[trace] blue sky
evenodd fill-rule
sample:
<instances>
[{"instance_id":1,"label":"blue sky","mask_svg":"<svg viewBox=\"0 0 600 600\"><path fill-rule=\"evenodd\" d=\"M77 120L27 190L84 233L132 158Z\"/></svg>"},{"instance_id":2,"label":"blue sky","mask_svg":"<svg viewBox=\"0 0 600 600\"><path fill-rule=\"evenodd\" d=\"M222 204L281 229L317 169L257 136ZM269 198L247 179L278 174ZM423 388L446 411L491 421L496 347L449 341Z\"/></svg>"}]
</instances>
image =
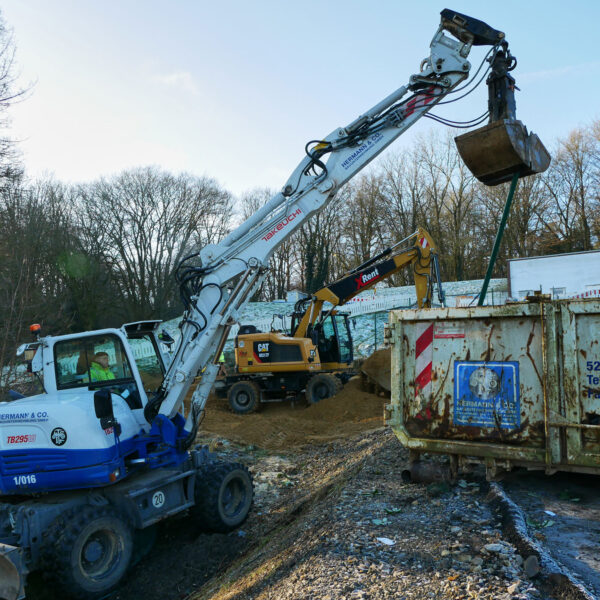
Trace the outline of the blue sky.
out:
<instances>
[{"instance_id":1,"label":"blue sky","mask_svg":"<svg viewBox=\"0 0 600 600\"><path fill-rule=\"evenodd\" d=\"M213 177L237 195L256 187L280 188L303 155L304 143L346 124L409 79L426 55L444 4L428 0L419 2L339 0L291 2L268 0L176 1L4 0L2 16L14 31L22 82L35 82L29 98L12 108L13 134L20 139L27 170L32 176L51 174L65 182L84 182L136 166L155 165L174 172L183 171ZM521 90L517 97L517 116L550 147L574 128L599 118L600 59L596 53L600 0L530 0L494 2L456 1L446 5L505 31L512 51L520 61L514 75ZM467 99L435 111L451 119L469 119L486 111L485 85ZM445 127L423 119L390 150L397 153L412 144L416 136ZM485 51L476 48L468 58L476 68Z\"/></svg>"}]
</instances>

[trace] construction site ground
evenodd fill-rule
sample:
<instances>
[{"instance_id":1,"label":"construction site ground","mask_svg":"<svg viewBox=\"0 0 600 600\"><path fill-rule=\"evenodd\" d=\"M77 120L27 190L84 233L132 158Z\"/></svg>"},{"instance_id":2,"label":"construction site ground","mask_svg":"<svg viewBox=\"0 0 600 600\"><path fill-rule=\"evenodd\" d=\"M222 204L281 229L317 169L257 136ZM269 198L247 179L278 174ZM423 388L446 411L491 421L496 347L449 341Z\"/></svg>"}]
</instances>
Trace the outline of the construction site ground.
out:
<instances>
[{"instance_id":1,"label":"construction site ground","mask_svg":"<svg viewBox=\"0 0 600 600\"><path fill-rule=\"evenodd\" d=\"M427 484L403 483L401 476L409 455L381 420L386 397L362 391L359 379L352 379L340 394L313 406L285 403L264 405L260 412L242 416L230 413L226 401L211 397L199 441L222 453L224 458L247 463L255 481L255 504L245 525L230 534L206 534L186 516L169 520L156 528L156 539L149 554L132 567L124 584L111 597L123 600L143 600L344 599L490 599L594 598L545 570L543 557L529 556L506 531L506 516L491 498L489 484L482 478L461 479L453 484L437 482ZM598 524L593 481L564 476L554 486L551 479L513 476L507 486L527 512L532 536L559 556L564 543L572 570L593 591L597 574ZM28 598L54 598L34 574L28 590ZM589 534L568 545L568 533L585 520ZM586 545L580 553L573 548L578 543ZM577 571L578 562L588 570Z\"/></svg>"}]
</instances>

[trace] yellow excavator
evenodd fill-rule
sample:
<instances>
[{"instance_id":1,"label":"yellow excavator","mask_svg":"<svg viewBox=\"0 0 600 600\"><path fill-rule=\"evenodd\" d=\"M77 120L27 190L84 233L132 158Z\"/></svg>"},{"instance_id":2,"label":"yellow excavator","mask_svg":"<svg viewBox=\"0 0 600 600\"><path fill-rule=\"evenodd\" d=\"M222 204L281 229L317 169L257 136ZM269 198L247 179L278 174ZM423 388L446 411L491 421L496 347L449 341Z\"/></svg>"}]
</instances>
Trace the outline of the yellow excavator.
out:
<instances>
[{"instance_id":1,"label":"yellow excavator","mask_svg":"<svg viewBox=\"0 0 600 600\"><path fill-rule=\"evenodd\" d=\"M236 413L243 414L257 410L263 402L279 401L288 398L296 399L303 391L309 404L336 394L353 374L353 345L347 314L336 309L357 295L408 266L413 267L418 308L431 307L434 283L438 284L439 300L443 303L436 247L431 237L421 226L415 233L350 271L343 277L320 289L311 296L296 303L289 334L278 331L261 332L253 325L242 325L235 339L235 373L227 376L215 387L220 395L227 395L231 409ZM399 247L409 241L413 243L408 247ZM324 308L327 302L331 307Z\"/></svg>"}]
</instances>

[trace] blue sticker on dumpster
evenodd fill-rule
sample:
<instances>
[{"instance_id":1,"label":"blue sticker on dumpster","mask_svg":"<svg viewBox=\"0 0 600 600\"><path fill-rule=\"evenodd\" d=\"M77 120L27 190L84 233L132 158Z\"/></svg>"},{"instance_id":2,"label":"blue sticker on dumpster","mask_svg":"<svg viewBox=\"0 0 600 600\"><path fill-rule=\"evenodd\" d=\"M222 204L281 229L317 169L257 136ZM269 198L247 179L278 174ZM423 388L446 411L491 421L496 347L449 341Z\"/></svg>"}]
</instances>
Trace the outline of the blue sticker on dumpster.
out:
<instances>
[{"instance_id":1,"label":"blue sticker on dumpster","mask_svg":"<svg viewBox=\"0 0 600 600\"><path fill-rule=\"evenodd\" d=\"M519 363L511 361L505 362L490 362L454 361L454 425L461 425L510 429L520 428L519 373Z\"/></svg>"}]
</instances>

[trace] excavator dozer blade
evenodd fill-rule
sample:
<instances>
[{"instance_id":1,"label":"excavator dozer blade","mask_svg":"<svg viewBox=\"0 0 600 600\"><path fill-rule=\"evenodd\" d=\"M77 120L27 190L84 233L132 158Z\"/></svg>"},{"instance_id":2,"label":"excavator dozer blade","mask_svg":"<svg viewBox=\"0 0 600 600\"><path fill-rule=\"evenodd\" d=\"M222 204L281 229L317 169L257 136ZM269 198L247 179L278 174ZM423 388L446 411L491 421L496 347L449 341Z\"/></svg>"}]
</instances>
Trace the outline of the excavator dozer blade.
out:
<instances>
[{"instance_id":1,"label":"excavator dozer blade","mask_svg":"<svg viewBox=\"0 0 600 600\"><path fill-rule=\"evenodd\" d=\"M488 186L494 186L504 182L510 181L516 172L521 177L543 172L548 168L551 159L548 152L536 134L527 132L526 128L521 121L504 119L496 121L478 129L456 137L455 141L459 152L466 165L477 179Z\"/></svg>"},{"instance_id":2,"label":"excavator dozer blade","mask_svg":"<svg viewBox=\"0 0 600 600\"><path fill-rule=\"evenodd\" d=\"M22 561L20 553L16 547L7 545L0 543L0 598L4 600L17 600L25 597L23 587L23 579L18 571Z\"/></svg>"}]
</instances>

